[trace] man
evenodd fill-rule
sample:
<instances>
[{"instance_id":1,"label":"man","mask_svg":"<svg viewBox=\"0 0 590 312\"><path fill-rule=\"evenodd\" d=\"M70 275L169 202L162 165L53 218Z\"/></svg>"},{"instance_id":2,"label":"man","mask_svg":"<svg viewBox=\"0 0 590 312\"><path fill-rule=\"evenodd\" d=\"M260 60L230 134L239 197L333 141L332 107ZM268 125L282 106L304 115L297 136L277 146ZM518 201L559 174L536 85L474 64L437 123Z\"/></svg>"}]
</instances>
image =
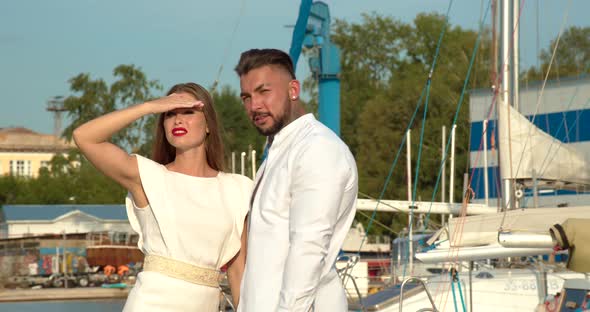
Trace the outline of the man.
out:
<instances>
[{"instance_id":1,"label":"man","mask_svg":"<svg viewBox=\"0 0 590 312\"><path fill-rule=\"evenodd\" d=\"M358 188L357 168L353 157L348 148L335 133L316 120L312 114L306 114L300 100L300 83L295 77L292 61L286 53L272 49L252 49L242 54L236 71L240 78L241 97L248 116L261 134L267 136L267 155L258 172L252 197L249 219L246 265L238 311L253 312L299 311L304 312L347 311L347 301L343 287L334 267L334 262L354 218Z\"/></svg>"}]
</instances>

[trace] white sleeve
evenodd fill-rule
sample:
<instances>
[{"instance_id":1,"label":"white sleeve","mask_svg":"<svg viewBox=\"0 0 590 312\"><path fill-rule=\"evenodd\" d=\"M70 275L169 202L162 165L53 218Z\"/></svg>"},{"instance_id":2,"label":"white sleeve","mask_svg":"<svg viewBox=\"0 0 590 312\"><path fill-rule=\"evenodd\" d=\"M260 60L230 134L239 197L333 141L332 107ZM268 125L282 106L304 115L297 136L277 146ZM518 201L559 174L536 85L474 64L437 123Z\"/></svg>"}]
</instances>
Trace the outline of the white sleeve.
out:
<instances>
[{"instance_id":1,"label":"white sleeve","mask_svg":"<svg viewBox=\"0 0 590 312\"><path fill-rule=\"evenodd\" d=\"M137 160L141 183L151 208L154 213L155 218L160 222L161 219L167 219L162 217L163 212L162 211L166 205L164 188L165 178L163 168L163 166L147 158L134 154ZM141 228L134 208L135 204L132 196L129 192L125 200L127 215L132 229L139 234L138 246L140 250L143 250L143 240Z\"/></svg>"},{"instance_id":2,"label":"white sleeve","mask_svg":"<svg viewBox=\"0 0 590 312\"><path fill-rule=\"evenodd\" d=\"M224 195L232 206L234 214L234 224L231 235L226 243L225 249L223 253L221 263L225 264L237 254L241 248L241 239L244 228L244 221L249 211L249 200L251 195L253 184L252 180L245 176L234 174L232 174L225 184L224 188L229 187Z\"/></svg>"},{"instance_id":3,"label":"white sleeve","mask_svg":"<svg viewBox=\"0 0 590 312\"><path fill-rule=\"evenodd\" d=\"M296 153L294 165L292 172L291 201L289 220L289 251L287 256L280 295L279 311L309 311L313 303L327 255L329 246L340 212L341 201L350 177L354 170L347 160L341 143L333 140L318 136L310 139L305 147Z\"/></svg>"}]
</instances>

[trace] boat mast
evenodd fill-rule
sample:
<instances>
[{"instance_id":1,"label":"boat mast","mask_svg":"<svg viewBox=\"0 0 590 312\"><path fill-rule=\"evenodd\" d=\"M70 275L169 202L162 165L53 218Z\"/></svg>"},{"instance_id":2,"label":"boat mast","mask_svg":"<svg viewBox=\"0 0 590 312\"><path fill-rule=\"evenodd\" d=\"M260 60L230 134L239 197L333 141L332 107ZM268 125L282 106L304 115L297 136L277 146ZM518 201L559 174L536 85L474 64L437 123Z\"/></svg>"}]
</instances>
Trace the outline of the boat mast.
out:
<instances>
[{"instance_id":1,"label":"boat mast","mask_svg":"<svg viewBox=\"0 0 590 312\"><path fill-rule=\"evenodd\" d=\"M519 0L513 0L512 11L512 24L514 32L512 38L512 75L513 79L512 84L512 106L519 112L519 42L519 28L520 5Z\"/></svg>"},{"instance_id":2,"label":"boat mast","mask_svg":"<svg viewBox=\"0 0 590 312\"><path fill-rule=\"evenodd\" d=\"M518 84L518 70L516 66L518 66L518 19L518 0L502 0L501 11L501 36L502 40L500 60L502 77L500 86L499 95L503 103L514 106L517 102L517 90L514 86ZM502 181L504 202L502 206L507 210L516 208L514 198L514 174L513 169L510 163L504 163L500 162L500 170L503 177L509 177ZM498 131L505 132L509 132L509 125L503 125L498 122ZM499 149L499 153L509 153L512 151ZM503 159L511 159L510 156ZM496 106L500 108L501 104Z\"/></svg>"}]
</instances>

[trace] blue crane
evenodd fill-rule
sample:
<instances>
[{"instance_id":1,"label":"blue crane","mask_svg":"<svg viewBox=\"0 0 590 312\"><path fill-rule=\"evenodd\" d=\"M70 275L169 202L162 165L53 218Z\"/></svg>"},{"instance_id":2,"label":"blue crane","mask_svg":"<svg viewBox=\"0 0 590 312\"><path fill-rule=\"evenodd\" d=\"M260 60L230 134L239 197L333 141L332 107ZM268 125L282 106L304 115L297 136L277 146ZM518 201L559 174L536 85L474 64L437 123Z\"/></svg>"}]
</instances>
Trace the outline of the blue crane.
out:
<instances>
[{"instance_id":1,"label":"blue crane","mask_svg":"<svg viewBox=\"0 0 590 312\"><path fill-rule=\"evenodd\" d=\"M297 21L293 33L291 47L289 52L295 67L303 47L310 48L317 48L319 53L309 58L309 63L311 74L319 80L319 120L332 130L338 135L340 135L340 82L339 78L340 68L340 51L338 47L330 41L330 16L328 5L322 1L313 2L313 0L302 0Z\"/></svg>"}]
</instances>

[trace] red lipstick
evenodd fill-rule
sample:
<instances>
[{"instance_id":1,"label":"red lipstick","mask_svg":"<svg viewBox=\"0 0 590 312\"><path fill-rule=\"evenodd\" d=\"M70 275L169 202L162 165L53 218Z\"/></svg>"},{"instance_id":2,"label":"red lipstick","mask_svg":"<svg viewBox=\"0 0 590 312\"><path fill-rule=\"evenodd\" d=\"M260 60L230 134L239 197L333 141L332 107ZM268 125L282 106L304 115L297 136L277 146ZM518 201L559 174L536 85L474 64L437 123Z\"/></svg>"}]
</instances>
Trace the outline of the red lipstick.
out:
<instances>
[{"instance_id":1,"label":"red lipstick","mask_svg":"<svg viewBox=\"0 0 590 312\"><path fill-rule=\"evenodd\" d=\"M182 136L188 133L188 132L185 128L181 127L175 127L177 128L173 128L172 131L173 136Z\"/></svg>"}]
</instances>

